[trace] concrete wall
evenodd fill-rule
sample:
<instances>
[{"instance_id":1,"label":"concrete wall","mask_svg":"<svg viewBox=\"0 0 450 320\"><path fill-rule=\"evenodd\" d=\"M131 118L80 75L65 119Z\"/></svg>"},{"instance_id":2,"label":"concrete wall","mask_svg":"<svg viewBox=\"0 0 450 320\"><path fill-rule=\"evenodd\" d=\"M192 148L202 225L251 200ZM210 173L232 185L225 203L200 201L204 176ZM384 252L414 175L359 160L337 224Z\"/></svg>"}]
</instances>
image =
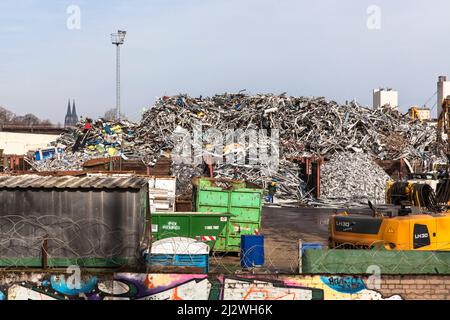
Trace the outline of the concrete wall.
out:
<instances>
[{"instance_id":1,"label":"concrete wall","mask_svg":"<svg viewBox=\"0 0 450 320\"><path fill-rule=\"evenodd\" d=\"M388 104L392 107L394 108L398 108L398 92L393 90L377 89L375 89L373 93L373 107L376 108L381 107Z\"/></svg>"},{"instance_id":2,"label":"concrete wall","mask_svg":"<svg viewBox=\"0 0 450 320\"><path fill-rule=\"evenodd\" d=\"M86 275L69 269L67 274L21 273L0 273L0 300L58 300L73 299L96 300L132 299L145 300L340 300L423 299L450 299L450 276L392 276L382 277L379 282L369 277L349 276L277 276L271 275L249 276L166 274L148 274L126 273Z\"/></svg>"},{"instance_id":3,"label":"concrete wall","mask_svg":"<svg viewBox=\"0 0 450 320\"><path fill-rule=\"evenodd\" d=\"M18 133L0 132L0 149L4 150L3 154L16 155L25 155L29 151L47 147L49 143L54 141L59 137L56 135L34 134Z\"/></svg>"}]
</instances>

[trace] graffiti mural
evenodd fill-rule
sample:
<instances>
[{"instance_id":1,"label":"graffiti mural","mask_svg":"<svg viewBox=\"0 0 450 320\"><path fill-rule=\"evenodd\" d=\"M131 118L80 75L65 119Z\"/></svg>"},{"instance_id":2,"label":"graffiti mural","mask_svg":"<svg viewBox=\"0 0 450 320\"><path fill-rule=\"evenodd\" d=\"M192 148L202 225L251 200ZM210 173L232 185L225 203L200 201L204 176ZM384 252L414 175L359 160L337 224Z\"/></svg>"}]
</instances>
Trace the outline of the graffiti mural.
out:
<instances>
[{"instance_id":1,"label":"graffiti mural","mask_svg":"<svg viewBox=\"0 0 450 320\"><path fill-rule=\"evenodd\" d=\"M323 300L323 291L320 289L286 285L283 281L270 281L250 280L225 278L223 285L223 299L226 300L300 300Z\"/></svg>"},{"instance_id":2,"label":"graffiti mural","mask_svg":"<svg viewBox=\"0 0 450 320\"><path fill-rule=\"evenodd\" d=\"M332 289L338 292L346 294L356 294L366 289L365 285L361 278L362 277L354 277L330 276L326 277L322 276L321 278L322 282Z\"/></svg>"},{"instance_id":3,"label":"graffiti mural","mask_svg":"<svg viewBox=\"0 0 450 320\"><path fill-rule=\"evenodd\" d=\"M364 279L360 277L322 276L253 276L248 275L236 276L219 275L159 274L118 273L103 275L85 275L78 281L64 275L31 274L27 275L22 274L20 277L4 275L0 277L0 300L169 300L336 300L359 300L402 299L397 295L385 297L379 292L367 288Z\"/></svg>"}]
</instances>

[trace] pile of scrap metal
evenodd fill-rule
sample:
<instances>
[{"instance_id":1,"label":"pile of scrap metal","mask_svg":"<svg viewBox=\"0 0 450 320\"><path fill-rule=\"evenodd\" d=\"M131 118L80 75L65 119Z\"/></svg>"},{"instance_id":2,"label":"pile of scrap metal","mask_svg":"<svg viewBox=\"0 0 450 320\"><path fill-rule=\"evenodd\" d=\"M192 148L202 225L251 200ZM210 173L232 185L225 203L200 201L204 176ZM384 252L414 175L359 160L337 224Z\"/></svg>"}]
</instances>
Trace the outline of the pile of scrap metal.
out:
<instances>
[{"instance_id":1,"label":"pile of scrap metal","mask_svg":"<svg viewBox=\"0 0 450 320\"><path fill-rule=\"evenodd\" d=\"M44 161L31 161L32 168L38 171L75 171L83 169L83 164L88 160L106 157L112 157L119 156L125 159L133 155L132 149L130 146L133 142L136 124L127 121L115 122L110 122L100 119L94 121L90 119L84 119L75 126L77 127L69 128L52 144L60 148L64 148L64 152L57 157L53 157Z\"/></svg>"},{"instance_id":2,"label":"pile of scrap metal","mask_svg":"<svg viewBox=\"0 0 450 320\"><path fill-rule=\"evenodd\" d=\"M341 106L333 101L328 101L322 98L293 97L269 95L250 96L241 93L219 95L209 98L193 98L186 96L164 97L145 113L137 132L136 143L141 144L149 161L154 160L162 149L171 149L175 147L167 140L180 126L192 133L195 124L202 124L204 130L211 128L224 132L228 129L242 130L255 129L279 129L281 146L285 157L311 156L312 155L325 156L343 151L360 151L371 154L381 159L420 158L425 160L432 157L430 150L436 140L436 133L433 127L402 115L396 110L388 106L380 108L371 109L359 106L355 101Z\"/></svg>"},{"instance_id":3,"label":"pile of scrap metal","mask_svg":"<svg viewBox=\"0 0 450 320\"><path fill-rule=\"evenodd\" d=\"M361 153L355 153L347 152L343 153L337 153L331 157L331 159L322 166L321 177L321 199L309 201L311 205L347 207L366 206L368 200L375 204L385 204L386 194L386 188L390 178L385 171L374 162L371 156Z\"/></svg>"},{"instance_id":4,"label":"pile of scrap metal","mask_svg":"<svg viewBox=\"0 0 450 320\"><path fill-rule=\"evenodd\" d=\"M186 194L190 192L192 177L205 174L204 161L194 161L206 154L190 152L198 149L215 158L224 158L231 155L235 158L243 155L244 163L229 162L215 163L211 171L216 178L242 179L264 186L275 178L280 189L276 198L287 199L306 204L312 197L311 190L306 189L306 183L302 181L298 166L288 159L314 156L327 158L341 152L362 153L370 155L377 159L394 159L406 158L432 162L434 158L433 150L436 140L436 132L432 126L410 118L389 107L370 109L353 102L342 105L324 98L292 97L285 95L262 94L251 96L243 92L195 98L184 95L160 98L153 107L145 112L140 123L136 124L121 122L116 132L116 124L108 124L102 121L94 122L91 130L85 131L86 121L82 122L77 128L62 135L57 142L67 147L61 160L55 160L34 164L37 171L80 169L85 161L92 158L112 155L142 159L146 165L153 166L162 154L173 154L183 141L183 147L189 146L189 163L173 161L172 174L178 178L178 194ZM249 152L255 145L225 138L221 140L208 139L208 128L226 135L231 130L240 130L244 135L252 130L266 130L264 143L256 142L257 158L253 164ZM279 146L274 154L279 160L278 171L272 163L260 158L261 149L273 150L272 145ZM200 130L201 134L196 138L194 132Z\"/></svg>"},{"instance_id":5,"label":"pile of scrap metal","mask_svg":"<svg viewBox=\"0 0 450 320\"><path fill-rule=\"evenodd\" d=\"M206 98L195 98L184 95L162 98L144 114L136 133L135 143L147 163L154 163L162 151L172 151L179 142L174 133L191 134L200 126L204 132L211 128L224 133L228 130L239 129L243 131L265 129L269 132L274 129L279 129L280 160L280 171L270 173L270 178L278 178L281 191L279 197L308 202L309 192L302 187L304 183L299 178L298 168L286 159L311 156L330 157L337 153L343 152L366 153L377 159L395 159L405 158L432 161L435 157L432 151L436 140L436 132L432 126L410 118L387 106L381 108L371 109L359 106L356 102L341 105L333 101L328 101L323 98L293 97L272 94L250 96L242 92L237 94L224 94ZM214 176L236 179L244 179L252 182L264 184L269 178L260 171L268 165L231 165L226 163L214 166ZM202 170L197 166L182 165L174 168L173 173L181 177L198 174ZM246 152L249 146L241 146ZM212 150L218 150L213 145ZM193 141L192 148L196 147Z\"/></svg>"}]
</instances>

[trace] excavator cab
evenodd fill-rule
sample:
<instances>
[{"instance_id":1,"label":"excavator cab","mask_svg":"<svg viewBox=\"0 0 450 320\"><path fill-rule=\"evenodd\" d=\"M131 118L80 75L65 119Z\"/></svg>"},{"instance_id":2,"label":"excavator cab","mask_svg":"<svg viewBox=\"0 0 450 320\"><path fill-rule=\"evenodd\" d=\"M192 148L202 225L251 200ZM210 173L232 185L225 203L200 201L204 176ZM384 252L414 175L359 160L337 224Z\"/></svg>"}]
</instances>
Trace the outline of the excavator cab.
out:
<instances>
[{"instance_id":1,"label":"excavator cab","mask_svg":"<svg viewBox=\"0 0 450 320\"><path fill-rule=\"evenodd\" d=\"M334 215L330 217L329 228L329 244L330 248L339 249L372 249L383 248L389 250L450 251L450 216L442 213L428 213L414 214L407 206L398 210L397 214L387 216L383 214L379 213L375 216L370 216L366 214L351 214L343 213Z\"/></svg>"}]
</instances>

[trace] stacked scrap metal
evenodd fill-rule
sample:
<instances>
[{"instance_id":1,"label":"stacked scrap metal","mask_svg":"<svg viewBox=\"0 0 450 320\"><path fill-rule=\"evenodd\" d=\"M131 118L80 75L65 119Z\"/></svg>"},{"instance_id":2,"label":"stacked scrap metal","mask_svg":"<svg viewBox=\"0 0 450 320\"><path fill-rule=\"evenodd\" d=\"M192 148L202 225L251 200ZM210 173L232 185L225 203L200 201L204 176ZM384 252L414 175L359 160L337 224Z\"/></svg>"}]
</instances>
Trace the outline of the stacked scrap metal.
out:
<instances>
[{"instance_id":1,"label":"stacked scrap metal","mask_svg":"<svg viewBox=\"0 0 450 320\"><path fill-rule=\"evenodd\" d=\"M348 152L368 154L378 159L388 159L393 160L404 158L432 161L435 157L432 151L436 140L435 128L410 118L389 107L371 109L359 106L355 101L342 105L322 98L290 97L284 94L280 95L264 94L253 96L241 92L236 94L225 94L204 98L195 98L184 95L162 98L151 108L145 112L140 124L120 123L121 133L111 130L117 124L108 124L111 134L105 128L105 122L101 121L94 123L89 133L84 132L85 123L81 123L76 129L61 136L57 143L67 146L63 159L38 165L38 170L67 170L80 168L85 159L110 155L111 150L124 156L143 159L145 164L154 165L163 152L170 153L179 145L180 139L193 134L195 128L201 127L203 133L212 128L224 134L228 129L245 131L265 129L269 132L274 129L279 129L280 166L278 171L273 170L268 162L255 165L220 164L215 166L214 171L216 177L242 179L262 185L275 177L279 182L280 190L278 197L298 201L308 200L309 196L299 176L298 167L287 159L313 156L330 157L337 153ZM179 178L178 193L189 192L191 177L205 173L203 165L181 164L175 162L171 172ZM270 175L263 174L263 170L271 170ZM201 147L206 147L205 141L200 141ZM225 151L214 155L220 157L224 155ZM249 146L241 146L246 152ZM76 162L74 158L83 159ZM358 162L361 167L366 166Z\"/></svg>"},{"instance_id":2,"label":"stacked scrap metal","mask_svg":"<svg viewBox=\"0 0 450 320\"><path fill-rule=\"evenodd\" d=\"M161 150L167 149L171 150L174 146L168 138L180 127L192 132L195 123L201 123L205 129L213 128L223 132L227 129L279 129L282 150L284 158L311 155L327 156L342 151L362 151L373 155L380 159L420 158L424 160L432 157L430 150L436 140L435 129L427 124L412 120L402 115L396 110L387 106L382 108L370 109L359 106L356 102L343 105L321 98L293 97L269 95L249 96L241 93L219 95L209 98L194 98L183 95L160 99L155 106L145 113L136 134L135 142L141 145L140 149L150 162L155 161Z\"/></svg>"},{"instance_id":3,"label":"stacked scrap metal","mask_svg":"<svg viewBox=\"0 0 450 320\"><path fill-rule=\"evenodd\" d=\"M375 204L385 204L386 192L386 187L390 178L384 170L374 162L370 156L362 153L355 153L345 152L343 153L337 153L327 162L322 166L321 183L321 196L322 204L330 203L334 204L339 203L349 206L354 206L360 204L367 205L368 199Z\"/></svg>"},{"instance_id":4,"label":"stacked scrap metal","mask_svg":"<svg viewBox=\"0 0 450 320\"><path fill-rule=\"evenodd\" d=\"M137 131L135 142L145 161L151 164L155 162L162 150L173 150L179 140L174 137L174 133L184 129L192 135L195 126L201 125L204 133L209 127L225 133L227 129L239 129L243 130L254 129L279 129L280 137L280 153L281 169L270 176L280 179L280 197L295 200L306 199L308 195L303 187L304 183L299 178L297 167L286 160L290 158L315 155L327 157L339 152L362 152L380 159L398 159L403 158L429 160L434 158L432 151L436 138L435 129L429 125L410 119L389 107L370 109L359 106L356 102L340 105L333 101L328 101L323 98L291 97L284 95L262 95L250 96L242 93L217 95L209 98L195 98L184 95L162 98L149 110L145 113ZM264 166L221 165L215 167L215 176L220 177L244 179L257 183L264 183L268 177L262 175L261 170ZM184 180L188 176L196 175L202 170L184 165L173 168L174 173ZM183 182L178 186L183 190Z\"/></svg>"},{"instance_id":5,"label":"stacked scrap metal","mask_svg":"<svg viewBox=\"0 0 450 320\"><path fill-rule=\"evenodd\" d=\"M94 121L88 119L84 119L73 128L68 128L52 145L64 148L65 152L57 157L43 161L38 161L32 162L33 168L38 171L63 171L82 170L83 165L86 161L99 158L120 156L126 159L130 156L134 155L131 144L133 143L134 135L136 124L127 121L115 122L109 122L101 119Z\"/></svg>"}]
</instances>

